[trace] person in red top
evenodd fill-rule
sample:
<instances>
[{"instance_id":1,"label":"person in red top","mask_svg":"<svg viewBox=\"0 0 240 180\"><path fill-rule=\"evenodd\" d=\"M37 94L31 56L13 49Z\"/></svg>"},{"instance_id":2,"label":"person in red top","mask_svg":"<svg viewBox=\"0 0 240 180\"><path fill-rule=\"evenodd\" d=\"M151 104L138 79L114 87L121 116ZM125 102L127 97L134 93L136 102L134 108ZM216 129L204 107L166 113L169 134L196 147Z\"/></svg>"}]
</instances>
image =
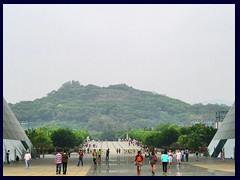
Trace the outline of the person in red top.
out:
<instances>
[{"instance_id":1,"label":"person in red top","mask_svg":"<svg viewBox=\"0 0 240 180\"><path fill-rule=\"evenodd\" d=\"M137 175L140 176L141 168L141 167L143 164L142 160L143 162L143 157L140 150L139 152L138 150L138 153L135 157L135 164L137 167Z\"/></svg>"},{"instance_id":2,"label":"person in red top","mask_svg":"<svg viewBox=\"0 0 240 180\"><path fill-rule=\"evenodd\" d=\"M77 166L79 166L80 165L80 161L81 162L81 166L83 166L83 157L84 155L82 150L80 149L78 153L79 157L79 158Z\"/></svg>"}]
</instances>

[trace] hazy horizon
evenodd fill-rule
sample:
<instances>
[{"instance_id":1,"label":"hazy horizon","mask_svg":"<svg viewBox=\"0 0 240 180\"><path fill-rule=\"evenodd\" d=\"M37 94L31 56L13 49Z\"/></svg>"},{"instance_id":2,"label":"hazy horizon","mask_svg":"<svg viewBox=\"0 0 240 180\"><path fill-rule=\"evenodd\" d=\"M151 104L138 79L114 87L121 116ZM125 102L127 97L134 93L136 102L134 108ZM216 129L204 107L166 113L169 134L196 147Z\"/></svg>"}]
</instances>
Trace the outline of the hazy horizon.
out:
<instances>
[{"instance_id":1,"label":"hazy horizon","mask_svg":"<svg viewBox=\"0 0 240 180\"><path fill-rule=\"evenodd\" d=\"M3 4L3 96L8 103L13 103L45 97L48 93L61 87L63 83L73 80L78 81L84 85L92 84L102 87L123 83L136 89L164 94L169 97L191 104L217 100L231 104L235 101L235 4L122 4L118 5L110 4L39 4Z\"/></svg>"}]
</instances>

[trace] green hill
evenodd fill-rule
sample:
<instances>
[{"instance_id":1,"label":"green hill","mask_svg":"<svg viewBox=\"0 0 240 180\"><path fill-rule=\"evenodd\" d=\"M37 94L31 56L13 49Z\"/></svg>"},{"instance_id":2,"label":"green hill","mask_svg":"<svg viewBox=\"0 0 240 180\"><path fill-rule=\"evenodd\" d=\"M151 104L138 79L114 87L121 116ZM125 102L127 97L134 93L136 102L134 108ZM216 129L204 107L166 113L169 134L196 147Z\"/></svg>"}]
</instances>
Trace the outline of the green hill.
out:
<instances>
[{"instance_id":1,"label":"green hill","mask_svg":"<svg viewBox=\"0 0 240 180\"><path fill-rule=\"evenodd\" d=\"M21 122L28 122L32 128L44 125L48 126L53 125L67 127L75 129L80 128L85 128L91 131L104 132L102 131L111 130L136 128L153 127L161 123L175 123L181 125L191 124L193 122L197 120L202 120L215 121L215 115L216 111L225 111L229 110L229 107L225 105L211 104L205 105L199 104L191 105L176 99L171 98L167 96L145 91L138 90L123 84L113 85L106 87L100 87L93 85L84 86L77 81L70 81L65 83L56 91L52 91L45 97L31 101L24 101L14 104L9 104L17 118Z\"/></svg>"}]
</instances>

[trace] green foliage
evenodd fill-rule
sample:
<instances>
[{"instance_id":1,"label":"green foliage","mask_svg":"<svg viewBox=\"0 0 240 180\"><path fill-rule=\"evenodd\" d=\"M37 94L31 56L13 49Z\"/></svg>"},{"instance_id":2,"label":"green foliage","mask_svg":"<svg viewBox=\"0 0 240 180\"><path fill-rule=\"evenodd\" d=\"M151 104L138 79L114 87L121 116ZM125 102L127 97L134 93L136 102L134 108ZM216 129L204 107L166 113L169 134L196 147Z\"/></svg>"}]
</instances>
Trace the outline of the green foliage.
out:
<instances>
[{"instance_id":1,"label":"green foliage","mask_svg":"<svg viewBox=\"0 0 240 180\"><path fill-rule=\"evenodd\" d=\"M160 139L161 141L159 142L163 145L161 146L165 148L176 142L177 141L180 134L177 128L171 127L167 128L169 129L164 129L162 132L162 134Z\"/></svg>"},{"instance_id":2,"label":"green foliage","mask_svg":"<svg viewBox=\"0 0 240 180\"><path fill-rule=\"evenodd\" d=\"M162 123L158 125L153 129L157 131L161 131L171 128L175 128L179 127L175 124L171 123Z\"/></svg>"},{"instance_id":3,"label":"green foliage","mask_svg":"<svg viewBox=\"0 0 240 180\"><path fill-rule=\"evenodd\" d=\"M14 104L9 104L17 118L21 122L28 122L31 128L35 128L43 126L59 126L74 129L80 129L85 128L92 132L100 132L95 134L99 137L102 132L110 130L123 130L147 128L155 128L155 130L162 131L162 128L168 128L170 124L166 127L161 123L173 123L179 125L183 125L190 124L194 121L199 120L204 120L215 121L215 115L216 111L225 111L229 109L229 107L224 105L210 105L212 104L204 105L200 104L190 105L179 100L168 97L167 96L145 91L141 91L128 86L126 84L112 85L108 87L100 87L93 85L82 86L78 81L70 81L63 84L57 91L55 90L51 92L45 97L31 101L24 101ZM160 127L156 127L156 123Z\"/></svg>"},{"instance_id":4,"label":"green foliage","mask_svg":"<svg viewBox=\"0 0 240 180\"><path fill-rule=\"evenodd\" d=\"M152 133L152 131L147 131L140 129L134 129L132 130L127 134L130 136L130 137L139 141L141 141L145 143L145 140L148 135Z\"/></svg>"},{"instance_id":5,"label":"green foliage","mask_svg":"<svg viewBox=\"0 0 240 180\"><path fill-rule=\"evenodd\" d=\"M165 148L167 149L172 148L170 149L184 148L188 147L188 149L193 150L197 150L202 147L207 147L210 142L215 134L217 130L213 128L202 124L196 124L192 126L185 126L187 127L178 126L174 124L170 124L164 123L166 124L161 124L157 125L152 131L144 130L134 129L129 132L129 136L134 139L136 139L140 141L144 144L151 148L157 147L158 148Z\"/></svg>"},{"instance_id":6,"label":"green foliage","mask_svg":"<svg viewBox=\"0 0 240 180\"><path fill-rule=\"evenodd\" d=\"M81 129L73 130L65 128L63 128L55 126L51 126L45 127L46 126L35 129L29 129L25 131L30 140L34 146L34 147L42 149L43 148L48 149L52 149L55 147L63 148L67 148L75 146L77 146L83 142L89 134L89 132L85 129Z\"/></svg>"},{"instance_id":7,"label":"green foliage","mask_svg":"<svg viewBox=\"0 0 240 180\"><path fill-rule=\"evenodd\" d=\"M46 132L44 128L37 128L39 129L27 130L25 131L30 140L34 146L34 147L39 148L52 148L52 142L50 136L51 135L47 132Z\"/></svg>"},{"instance_id":8,"label":"green foliage","mask_svg":"<svg viewBox=\"0 0 240 180\"><path fill-rule=\"evenodd\" d=\"M72 131L76 138L76 143L79 144L83 143L83 141L87 138L85 137L89 136L89 132L85 129L80 129L82 130L74 130Z\"/></svg>"},{"instance_id":9,"label":"green foliage","mask_svg":"<svg viewBox=\"0 0 240 180\"><path fill-rule=\"evenodd\" d=\"M178 144L182 147L186 147L187 145L188 139L188 135L183 134L179 136L178 139Z\"/></svg>"},{"instance_id":10,"label":"green foliage","mask_svg":"<svg viewBox=\"0 0 240 180\"><path fill-rule=\"evenodd\" d=\"M52 132L51 137L53 144L54 147L63 148L68 148L73 147L79 145L79 141L78 143L76 135L69 129L65 128L59 128L59 129Z\"/></svg>"},{"instance_id":11,"label":"green foliage","mask_svg":"<svg viewBox=\"0 0 240 180\"><path fill-rule=\"evenodd\" d=\"M145 145L151 148L172 148L170 149L184 148L188 147L188 149L193 150L197 150L201 147L207 147L210 142L215 134L217 130L211 127L200 124L196 124L192 126L183 126L185 127L174 125L176 124L164 123L166 124L158 125L152 129L147 128L141 129L133 129L129 131L123 130L110 130L103 132L91 131L89 132L85 129L75 130L71 130L66 128L56 127L43 127L31 130L27 130L26 133L31 141L35 147L40 148L53 148L53 146L56 148L68 148L72 147L77 146L83 142L89 135L91 139L97 136L99 140L117 140L120 138L125 138L127 133L133 139L140 141Z\"/></svg>"},{"instance_id":12,"label":"green foliage","mask_svg":"<svg viewBox=\"0 0 240 180\"><path fill-rule=\"evenodd\" d=\"M106 131L102 132L98 139L101 140L116 141L118 141L119 138L123 138L126 134L127 133L123 130L108 130L110 131Z\"/></svg>"},{"instance_id":13,"label":"green foliage","mask_svg":"<svg viewBox=\"0 0 240 180\"><path fill-rule=\"evenodd\" d=\"M154 131L148 134L143 142L144 142L144 144L151 148L151 149L156 147L160 147L163 145L161 144L160 144L159 140L161 139L162 135L162 133L158 131Z\"/></svg>"},{"instance_id":14,"label":"green foliage","mask_svg":"<svg viewBox=\"0 0 240 180\"><path fill-rule=\"evenodd\" d=\"M217 130L212 127L206 126L202 124L199 123L192 126L186 127L181 128L180 131L183 134L178 138L179 144L183 147L188 147L188 148L193 150L197 150L202 147L207 147L215 134Z\"/></svg>"}]
</instances>

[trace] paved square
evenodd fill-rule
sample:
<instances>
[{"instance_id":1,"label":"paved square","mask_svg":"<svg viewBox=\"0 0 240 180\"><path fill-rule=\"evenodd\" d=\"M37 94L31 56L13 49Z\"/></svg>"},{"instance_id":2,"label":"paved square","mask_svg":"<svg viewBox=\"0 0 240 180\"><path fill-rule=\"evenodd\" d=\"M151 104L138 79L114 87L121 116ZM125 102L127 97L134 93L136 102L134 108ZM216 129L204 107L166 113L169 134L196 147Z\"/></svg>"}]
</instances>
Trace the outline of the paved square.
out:
<instances>
[{"instance_id":1,"label":"paved square","mask_svg":"<svg viewBox=\"0 0 240 180\"><path fill-rule=\"evenodd\" d=\"M77 166L78 159L78 155L76 153L72 153L69 161L66 175L56 175L56 171L54 161L54 155L45 155L45 158L33 159L30 164L30 168L28 169L25 168L25 162L21 161L17 162L12 162L9 164L3 164L3 176L137 176L136 166L133 163L135 155L133 154L122 154L118 155L116 154L110 155L109 161L105 161L105 157L103 154L102 161L97 164L98 165L93 165L92 158L91 154L85 154L84 159L84 166ZM197 162L194 157L190 156L189 162L182 162L180 166L173 162L172 167L168 171L167 176L235 176L235 160L231 159L220 160L219 158L211 158L201 157ZM149 158L145 157L141 172L141 176L151 176L151 168L148 162ZM162 167L158 161L156 168L156 176L163 176ZM160 156L158 153L159 158L160 160Z\"/></svg>"}]
</instances>

